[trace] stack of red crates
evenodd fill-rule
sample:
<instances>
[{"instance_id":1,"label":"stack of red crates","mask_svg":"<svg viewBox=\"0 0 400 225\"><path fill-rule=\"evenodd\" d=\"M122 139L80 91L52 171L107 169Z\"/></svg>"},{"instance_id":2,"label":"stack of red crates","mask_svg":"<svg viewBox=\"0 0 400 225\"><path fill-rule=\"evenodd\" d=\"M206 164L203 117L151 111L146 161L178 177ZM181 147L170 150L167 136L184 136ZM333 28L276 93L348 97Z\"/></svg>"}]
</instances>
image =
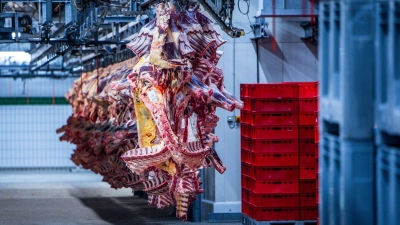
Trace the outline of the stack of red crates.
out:
<instances>
[{"instance_id":1,"label":"stack of red crates","mask_svg":"<svg viewBox=\"0 0 400 225\"><path fill-rule=\"evenodd\" d=\"M318 145L315 138L315 131L318 130L317 124L318 106L318 83L298 83L299 87L299 148L300 160L299 164L300 172L300 220L317 220L318 214L317 200L316 191L318 186L316 176L318 172L318 167L316 157L318 150Z\"/></svg>"},{"instance_id":2,"label":"stack of red crates","mask_svg":"<svg viewBox=\"0 0 400 225\"><path fill-rule=\"evenodd\" d=\"M319 112L319 108L317 108L316 112L315 110L316 116L315 125L314 130L315 138L314 138L316 146L316 149L315 154L317 167L316 176L316 185L317 183L316 192L316 199L317 209L319 209L319 173L318 169L319 157L319 123L318 118ZM317 225L321 224L320 223L319 220L319 216L317 218ZM316 97L317 101L319 101L318 97ZM319 215L319 213L317 214Z\"/></svg>"},{"instance_id":3,"label":"stack of red crates","mask_svg":"<svg viewBox=\"0 0 400 225\"><path fill-rule=\"evenodd\" d=\"M242 170L242 213L258 221L299 220L316 220L317 216L316 195L316 179L315 175L317 170L315 155L316 148L314 132L317 107L317 82L304 83L260 84L241 84L241 98L244 102L244 108L241 112L241 148Z\"/></svg>"}]
</instances>

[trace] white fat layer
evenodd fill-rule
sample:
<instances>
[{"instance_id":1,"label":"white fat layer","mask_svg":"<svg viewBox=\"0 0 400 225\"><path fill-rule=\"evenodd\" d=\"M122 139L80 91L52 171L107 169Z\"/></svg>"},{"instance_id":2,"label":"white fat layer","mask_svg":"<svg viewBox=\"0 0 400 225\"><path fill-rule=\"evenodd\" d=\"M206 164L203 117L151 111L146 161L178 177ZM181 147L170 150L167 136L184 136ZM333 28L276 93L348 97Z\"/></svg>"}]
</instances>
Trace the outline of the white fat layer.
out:
<instances>
[{"instance_id":1,"label":"white fat layer","mask_svg":"<svg viewBox=\"0 0 400 225\"><path fill-rule=\"evenodd\" d=\"M182 118L181 127L181 129L184 129L186 125L186 123L185 118Z\"/></svg>"},{"instance_id":2,"label":"white fat layer","mask_svg":"<svg viewBox=\"0 0 400 225\"><path fill-rule=\"evenodd\" d=\"M190 120L188 128L188 138L187 142L191 142L198 141L197 137L196 139L197 133L197 116L196 114L192 114L192 115L189 120Z\"/></svg>"},{"instance_id":3,"label":"white fat layer","mask_svg":"<svg viewBox=\"0 0 400 225\"><path fill-rule=\"evenodd\" d=\"M151 102L157 102L157 98L156 94L154 90L149 90L148 95L149 98Z\"/></svg>"},{"instance_id":4,"label":"white fat layer","mask_svg":"<svg viewBox=\"0 0 400 225\"><path fill-rule=\"evenodd\" d=\"M149 181L150 180L155 178L155 172L154 171L150 171L148 177Z\"/></svg>"}]
</instances>

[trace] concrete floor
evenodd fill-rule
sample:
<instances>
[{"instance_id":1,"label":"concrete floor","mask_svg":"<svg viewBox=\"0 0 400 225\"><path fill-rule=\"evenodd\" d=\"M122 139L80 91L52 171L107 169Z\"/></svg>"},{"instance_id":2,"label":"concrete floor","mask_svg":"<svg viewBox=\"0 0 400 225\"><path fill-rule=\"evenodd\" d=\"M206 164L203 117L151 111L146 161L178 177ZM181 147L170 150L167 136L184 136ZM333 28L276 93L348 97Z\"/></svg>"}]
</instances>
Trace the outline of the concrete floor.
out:
<instances>
[{"instance_id":1,"label":"concrete floor","mask_svg":"<svg viewBox=\"0 0 400 225\"><path fill-rule=\"evenodd\" d=\"M209 223L205 221L200 223L186 222L176 219L174 215L171 215L172 209L170 208L161 210L152 206L148 206L146 200L133 195L130 189L122 189L116 190L109 188L109 185L101 181L101 176L88 172L6 172L2 171L0 174L0 224L11 225L27 224L32 225L46 224L57 225L73 225L77 224L94 225L107 225L111 224L122 225L168 225L183 224L204 225ZM228 223L238 225L242 223Z\"/></svg>"}]
</instances>

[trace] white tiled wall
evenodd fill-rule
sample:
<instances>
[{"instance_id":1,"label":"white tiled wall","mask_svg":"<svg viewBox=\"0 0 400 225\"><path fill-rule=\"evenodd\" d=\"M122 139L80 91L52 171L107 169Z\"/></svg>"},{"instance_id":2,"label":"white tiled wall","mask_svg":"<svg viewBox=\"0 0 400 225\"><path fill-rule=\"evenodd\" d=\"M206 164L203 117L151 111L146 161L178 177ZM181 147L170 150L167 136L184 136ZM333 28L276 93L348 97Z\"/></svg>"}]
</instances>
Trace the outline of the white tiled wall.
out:
<instances>
[{"instance_id":1,"label":"white tiled wall","mask_svg":"<svg viewBox=\"0 0 400 225\"><path fill-rule=\"evenodd\" d=\"M59 141L59 134L56 134L55 130L65 124L66 120L71 113L71 107L68 105L4 105L0 107L0 168L36 168L51 167L55 168L64 167L73 167L75 166L69 158L72 153L75 146L69 143Z\"/></svg>"}]
</instances>

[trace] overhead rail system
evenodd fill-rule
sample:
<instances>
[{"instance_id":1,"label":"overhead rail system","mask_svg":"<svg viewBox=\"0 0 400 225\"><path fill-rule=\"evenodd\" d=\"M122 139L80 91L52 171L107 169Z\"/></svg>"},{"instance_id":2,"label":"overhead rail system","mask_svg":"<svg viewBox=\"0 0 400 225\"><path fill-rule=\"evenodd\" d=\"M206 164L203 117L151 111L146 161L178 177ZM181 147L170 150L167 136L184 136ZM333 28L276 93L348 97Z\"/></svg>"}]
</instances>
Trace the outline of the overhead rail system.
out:
<instances>
[{"instance_id":1,"label":"overhead rail system","mask_svg":"<svg viewBox=\"0 0 400 225\"><path fill-rule=\"evenodd\" d=\"M0 44L21 44L26 43L31 45L30 51L31 59L29 66L12 64L18 69L10 70L0 65L0 77L53 77L58 78L78 76L82 70L91 70L93 66L106 65L117 62L128 57L133 57L132 53L127 53L125 45L134 38L143 26L155 17L155 6L161 0L18 0L14 1L0 1ZM235 5L234 0L178 0L172 2L180 9L185 9L190 6L202 7L230 37L236 38L244 35L243 29L232 27L232 14ZM113 57L118 55L122 57Z\"/></svg>"}]
</instances>

